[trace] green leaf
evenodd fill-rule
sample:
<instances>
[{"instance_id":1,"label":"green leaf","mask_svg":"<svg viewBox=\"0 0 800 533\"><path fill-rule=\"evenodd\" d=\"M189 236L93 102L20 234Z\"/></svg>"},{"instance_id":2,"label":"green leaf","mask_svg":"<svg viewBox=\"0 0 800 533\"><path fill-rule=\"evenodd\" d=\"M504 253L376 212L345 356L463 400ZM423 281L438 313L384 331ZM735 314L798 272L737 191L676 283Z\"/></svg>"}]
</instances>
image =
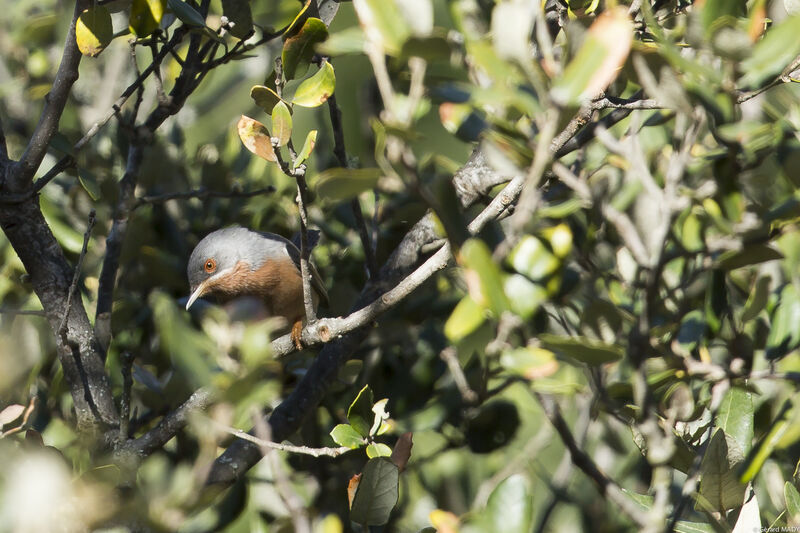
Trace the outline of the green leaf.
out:
<instances>
[{"instance_id":1,"label":"green leaf","mask_svg":"<svg viewBox=\"0 0 800 533\"><path fill-rule=\"evenodd\" d=\"M776 359L788 353L800 344L800 330L796 327L800 320L800 297L794 285L790 283L783 288L780 295L780 299L771 317L771 325L766 343L766 354L769 359Z\"/></svg>"},{"instance_id":2,"label":"green leaf","mask_svg":"<svg viewBox=\"0 0 800 533\"><path fill-rule=\"evenodd\" d=\"M253 32L253 18L249 0L222 0L223 15L234 25L230 30L230 34L240 39L245 39Z\"/></svg>"},{"instance_id":3,"label":"green leaf","mask_svg":"<svg viewBox=\"0 0 800 533\"><path fill-rule=\"evenodd\" d=\"M732 270L777 259L783 259L783 254L779 251L767 245L758 244L754 245L745 246L742 250L726 252L719 257L718 262L718 267L727 270Z\"/></svg>"},{"instance_id":4,"label":"green leaf","mask_svg":"<svg viewBox=\"0 0 800 533\"><path fill-rule=\"evenodd\" d=\"M288 107L285 103L281 101L274 106L272 113L273 136L278 138L278 146L283 146L291 139L292 127L292 117Z\"/></svg>"},{"instance_id":5,"label":"green leaf","mask_svg":"<svg viewBox=\"0 0 800 533\"><path fill-rule=\"evenodd\" d=\"M282 100L273 89L265 86L256 85L251 88L250 95L257 105L263 109L266 113L271 114L276 104Z\"/></svg>"},{"instance_id":6,"label":"green leaf","mask_svg":"<svg viewBox=\"0 0 800 533\"><path fill-rule=\"evenodd\" d=\"M466 269L464 276L469 290L470 295L475 302L492 310L497 317L505 311L510 309L510 304L505 294L499 268L487 246L482 240L475 238L466 240L457 255L458 260Z\"/></svg>"},{"instance_id":7,"label":"green leaf","mask_svg":"<svg viewBox=\"0 0 800 533\"><path fill-rule=\"evenodd\" d=\"M201 14L185 2L181 0L167 0L168 6L181 21L190 26L201 27L205 27L205 20Z\"/></svg>"},{"instance_id":8,"label":"green leaf","mask_svg":"<svg viewBox=\"0 0 800 533\"><path fill-rule=\"evenodd\" d=\"M350 509L350 519L354 522L367 525L384 525L388 520L390 515L398 500L399 468L386 457L378 457L369 460L365 467Z\"/></svg>"},{"instance_id":9,"label":"green leaf","mask_svg":"<svg viewBox=\"0 0 800 533\"><path fill-rule=\"evenodd\" d=\"M363 31L360 27L356 26L331 34L325 42L319 44L316 49L319 53L331 56L339 56L349 54L358 54L363 52L366 40Z\"/></svg>"},{"instance_id":10,"label":"green leaf","mask_svg":"<svg viewBox=\"0 0 800 533\"><path fill-rule=\"evenodd\" d=\"M485 320L484 309L480 306L467 294L456 306L444 326L444 333L451 342L456 343L477 329Z\"/></svg>"},{"instance_id":11,"label":"green leaf","mask_svg":"<svg viewBox=\"0 0 800 533\"><path fill-rule=\"evenodd\" d=\"M382 174L379 168L349 169L337 167L326 170L318 175L316 182L316 192L320 197L335 201L345 201L375 187Z\"/></svg>"},{"instance_id":12,"label":"green leaf","mask_svg":"<svg viewBox=\"0 0 800 533\"><path fill-rule=\"evenodd\" d=\"M251 152L268 161L275 162L277 161L271 141L271 137L266 127L261 123L249 117L242 115L237 125L238 133L243 144Z\"/></svg>"},{"instance_id":13,"label":"green leaf","mask_svg":"<svg viewBox=\"0 0 800 533\"><path fill-rule=\"evenodd\" d=\"M97 201L101 195L101 191L95 174L83 167L78 168L78 177L81 185L93 201Z\"/></svg>"},{"instance_id":14,"label":"green leaf","mask_svg":"<svg viewBox=\"0 0 800 533\"><path fill-rule=\"evenodd\" d=\"M752 393L743 387L734 386L727 391L719 408L715 424L736 441L743 454L748 454L751 448L754 434L754 411Z\"/></svg>"},{"instance_id":15,"label":"green leaf","mask_svg":"<svg viewBox=\"0 0 800 533\"><path fill-rule=\"evenodd\" d=\"M509 301L512 311L524 319L528 319L532 317L535 312L548 298L547 292L545 288L531 281L525 276L518 274L513 274L505 277L504 282L504 291Z\"/></svg>"},{"instance_id":16,"label":"green leaf","mask_svg":"<svg viewBox=\"0 0 800 533\"><path fill-rule=\"evenodd\" d=\"M395 0L354 0L353 4L367 39L383 49L390 55L397 55L403 44L410 34L410 29L404 19L397 5Z\"/></svg>"},{"instance_id":17,"label":"green leaf","mask_svg":"<svg viewBox=\"0 0 800 533\"><path fill-rule=\"evenodd\" d=\"M507 478L494 489L488 500L486 510L491 526L488 530L509 533L526 533L530 531L532 526L532 512L533 496L531 492L529 480L523 474L514 474Z\"/></svg>"},{"instance_id":18,"label":"green leaf","mask_svg":"<svg viewBox=\"0 0 800 533\"><path fill-rule=\"evenodd\" d=\"M167 0L133 0L131 7L129 21L129 29L131 33L138 37L144 37L148 36L158 29L164 14L166 8Z\"/></svg>"},{"instance_id":19,"label":"green leaf","mask_svg":"<svg viewBox=\"0 0 800 533\"><path fill-rule=\"evenodd\" d=\"M545 349L532 346L528 346L505 351L500 358L500 363L503 368L509 371L522 376L528 379L535 379L550 376L558 369L558 363L553 352Z\"/></svg>"},{"instance_id":20,"label":"green leaf","mask_svg":"<svg viewBox=\"0 0 800 533\"><path fill-rule=\"evenodd\" d=\"M769 431L761 440L755 452L747 458L746 466L739 480L742 484L751 481L760 470L766 460L772 453L790 429L790 414L792 410L791 402L787 401L774 421Z\"/></svg>"},{"instance_id":21,"label":"green leaf","mask_svg":"<svg viewBox=\"0 0 800 533\"><path fill-rule=\"evenodd\" d=\"M784 494L786 505L786 511L789 519L789 523L795 524L800 523L800 494L797 489L792 483L787 481L784 486Z\"/></svg>"},{"instance_id":22,"label":"green leaf","mask_svg":"<svg viewBox=\"0 0 800 533\"><path fill-rule=\"evenodd\" d=\"M725 511L739 507L743 504L746 485L737 480L736 469L744 460L744 455L735 440L729 436L720 428L714 432L709 442L701 464L700 496L716 511Z\"/></svg>"},{"instance_id":23,"label":"green leaf","mask_svg":"<svg viewBox=\"0 0 800 533\"><path fill-rule=\"evenodd\" d=\"M740 81L741 86L752 87L757 87L765 81L778 75L800 52L800 41L797 37L800 32L800 15L795 15L784 20L776 26L772 27L761 41L757 43L750 57L741 62L741 67L744 73Z\"/></svg>"},{"instance_id":24,"label":"green leaf","mask_svg":"<svg viewBox=\"0 0 800 533\"><path fill-rule=\"evenodd\" d=\"M328 30L324 22L317 18L312 17L307 19L299 32L286 40L284 44L281 56L284 76L288 80L304 75L315 52L315 45L326 40L328 34Z\"/></svg>"},{"instance_id":25,"label":"green leaf","mask_svg":"<svg viewBox=\"0 0 800 533\"><path fill-rule=\"evenodd\" d=\"M302 82L295 92L291 103L304 107L316 107L321 105L334 93L336 80L333 66L328 62L324 62L318 71L312 76Z\"/></svg>"},{"instance_id":26,"label":"green leaf","mask_svg":"<svg viewBox=\"0 0 800 533\"><path fill-rule=\"evenodd\" d=\"M370 459L377 457L387 457L391 456L392 452L391 448L385 444L379 443L371 443L366 447L366 451L367 455Z\"/></svg>"},{"instance_id":27,"label":"green leaf","mask_svg":"<svg viewBox=\"0 0 800 533\"><path fill-rule=\"evenodd\" d=\"M683 348L688 351L694 350L703 339L705 335L707 326L705 320L705 316L702 310L695 309L686 314L682 319L676 339Z\"/></svg>"},{"instance_id":28,"label":"green leaf","mask_svg":"<svg viewBox=\"0 0 800 533\"><path fill-rule=\"evenodd\" d=\"M581 336L569 337L563 337L556 335L544 333L539 335L539 339L546 348L556 351L582 362L592 365L597 365L617 361L623 357L624 353L623 349L616 345L607 344L596 340Z\"/></svg>"},{"instance_id":29,"label":"green leaf","mask_svg":"<svg viewBox=\"0 0 800 533\"><path fill-rule=\"evenodd\" d=\"M633 25L624 7L618 6L617 8L606 10L598 17L589 29L584 42L574 58L567 65L562 76L555 82L551 92L553 99L563 105L576 105L595 97L607 87L616 77L620 68L628 56L633 38Z\"/></svg>"},{"instance_id":30,"label":"green leaf","mask_svg":"<svg viewBox=\"0 0 800 533\"><path fill-rule=\"evenodd\" d=\"M331 430L330 435L332 438L338 445L347 447L352 449L356 449L362 446L365 442L363 437L349 424L338 424Z\"/></svg>"},{"instance_id":31,"label":"green leaf","mask_svg":"<svg viewBox=\"0 0 800 533\"><path fill-rule=\"evenodd\" d=\"M400 57L406 59L413 57L419 57L424 59L429 62L434 61L445 61L449 60L452 51L446 38L442 36L426 36L424 37L411 37L406 40L401 49L400 53Z\"/></svg>"},{"instance_id":32,"label":"green leaf","mask_svg":"<svg viewBox=\"0 0 800 533\"><path fill-rule=\"evenodd\" d=\"M770 294L769 287L772 280L770 276L763 276L757 280L753 289L747 300L740 319L744 323L749 321L757 317L766 305Z\"/></svg>"},{"instance_id":33,"label":"green leaf","mask_svg":"<svg viewBox=\"0 0 800 533\"><path fill-rule=\"evenodd\" d=\"M295 168L299 167L299 166L305 162L310 155L316 143L317 130L311 130L308 134L300 152L299 152L295 162Z\"/></svg>"},{"instance_id":34,"label":"green leaf","mask_svg":"<svg viewBox=\"0 0 800 533\"><path fill-rule=\"evenodd\" d=\"M84 55L95 57L100 54L111 41L113 37L113 30L111 16L107 8L103 6L93 6L83 11L78 18L75 29L76 41L79 51Z\"/></svg>"},{"instance_id":35,"label":"green leaf","mask_svg":"<svg viewBox=\"0 0 800 533\"><path fill-rule=\"evenodd\" d=\"M372 409L374 401L372 392L369 385L365 385L359 393L348 409L347 418L350 424L361 436L366 437L370 435L370 430L374 416Z\"/></svg>"},{"instance_id":36,"label":"green leaf","mask_svg":"<svg viewBox=\"0 0 800 533\"><path fill-rule=\"evenodd\" d=\"M561 261L551 253L547 246L534 236L528 235L524 235L520 240L508 256L508 261L511 267L516 271L535 281L540 281L545 279L557 271L561 264Z\"/></svg>"}]
</instances>

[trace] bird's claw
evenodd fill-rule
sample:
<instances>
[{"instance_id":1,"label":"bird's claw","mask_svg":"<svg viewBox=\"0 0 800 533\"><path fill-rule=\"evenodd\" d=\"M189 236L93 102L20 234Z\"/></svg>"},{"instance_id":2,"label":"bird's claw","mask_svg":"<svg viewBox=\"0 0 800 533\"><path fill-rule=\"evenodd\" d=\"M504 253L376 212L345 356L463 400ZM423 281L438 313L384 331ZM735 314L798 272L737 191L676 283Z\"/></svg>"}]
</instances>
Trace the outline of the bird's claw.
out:
<instances>
[{"instance_id":1,"label":"bird's claw","mask_svg":"<svg viewBox=\"0 0 800 533\"><path fill-rule=\"evenodd\" d=\"M291 338L295 346L298 350L302 350L303 346L301 340L303 326L302 321L298 321L293 324L291 334Z\"/></svg>"}]
</instances>

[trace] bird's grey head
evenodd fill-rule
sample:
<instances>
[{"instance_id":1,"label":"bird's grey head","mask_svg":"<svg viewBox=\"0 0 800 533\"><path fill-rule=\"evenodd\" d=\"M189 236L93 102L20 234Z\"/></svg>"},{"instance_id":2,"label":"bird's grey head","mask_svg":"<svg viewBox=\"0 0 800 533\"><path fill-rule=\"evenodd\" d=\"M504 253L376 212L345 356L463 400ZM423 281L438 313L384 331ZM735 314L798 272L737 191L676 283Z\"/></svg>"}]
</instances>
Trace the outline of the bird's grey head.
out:
<instances>
[{"instance_id":1,"label":"bird's grey head","mask_svg":"<svg viewBox=\"0 0 800 533\"><path fill-rule=\"evenodd\" d=\"M241 262L246 263L250 269L256 269L260 267L267 257L265 250L265 237L258 233L242 227L231 227L212 232L201 240L194 249L188 262L187 275L190 285L191 294L186 306L187 311L197 298L214 292L213 287L216 281L232 273L235 267Z\"/></svg>"}]
</instances>

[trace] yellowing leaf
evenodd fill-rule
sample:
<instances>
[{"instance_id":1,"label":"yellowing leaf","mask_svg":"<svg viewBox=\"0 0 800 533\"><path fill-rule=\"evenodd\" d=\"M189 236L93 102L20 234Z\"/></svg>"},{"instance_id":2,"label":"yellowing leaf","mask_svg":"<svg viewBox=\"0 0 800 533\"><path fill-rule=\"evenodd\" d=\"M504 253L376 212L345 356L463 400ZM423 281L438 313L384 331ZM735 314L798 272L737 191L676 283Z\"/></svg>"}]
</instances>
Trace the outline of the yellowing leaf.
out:
<instances>
[{"instance_id":1,"label":"yellowing leaf","mask_svg":"<svg viewBox=\"0 0 800 533\"><path fill-rule=\"evenodd\" d=\"M256 85L251 88L250 95L254 102L267 113L271 114L275 105L282 100L280 98L274 90L266 86Z\"/></svg>"},{"instance_id":2,"label":"yellowing leaf","mask_svg":"<svg viewBox=\"0 0 800 533\"><path fill-rule=\"evenodd\" d=\"M269 132L263 124L249 117L242 115L237 125L238 133L245 147L253 153L262 158L268 161L276 162L277 160L272 146Z\"/></svg>"},{"instance_id":3,"label":"yellowing leaf","mask_svg":"<svg viewBox=\"0 0 800 533\"><path fill-rule=\"evenodd\" d=\"M299 167L310 155L315 145L316 141L317 134L317 130L311 130L308 134L305 141L303 146L296 159L295 164L295 168Z\"/></svg>"},{"instance_id":4,"label":"yellowing leaf","mask_svg":"<svg viewBox=\"0 0 800 533\"><path fill-rule=\"evenodd\" d=\"M100 54L105 47L110 43L113 37L112 21L108 9L102 6L95 6L83 11L79 17L76 24L76 41L79 49L82 54L94 57Z\"/></svg>"},{"instance_id":5,"label":"yellowing leaf","mask_svg":"<svg viewBox=\"0 0 800 533\"><path fill-rule=\"evenodd\" d=\"M567 66L563 75L555 84L552 90L552 98L562 105L574 105L598 96L614 80L629 54L633 38L633 25L624 6L620 6L602 13L589 29L586 39L577 54Z\"/></svg>"}]
</instances>

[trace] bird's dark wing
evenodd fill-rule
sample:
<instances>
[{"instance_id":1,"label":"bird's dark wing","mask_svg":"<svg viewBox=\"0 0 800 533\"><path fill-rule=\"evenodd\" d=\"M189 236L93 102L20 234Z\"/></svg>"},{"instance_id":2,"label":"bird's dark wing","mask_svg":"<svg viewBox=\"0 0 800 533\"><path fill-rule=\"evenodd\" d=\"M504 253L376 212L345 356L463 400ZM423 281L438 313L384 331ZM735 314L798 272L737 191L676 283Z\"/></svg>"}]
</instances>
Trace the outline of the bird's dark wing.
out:
<instances>
[{"instance_id":1,"label":"bird's dark wing","mask_svg":"<svg viewBox=\"0 0 800 533\"><path fill-rule=\"evenodd\" d=\"M309 265L311 276L311 285L317 293L320 299L320 303L327 307L329 303L329 297L322 278L315 266L310 260ZM268 239L284 243L291 258L299 270L301 269L300 254L299 246L281 236L269 233L259 232L263 236ZM311 249L319 241L319 231L313 230L309 230L309 241L314 243L312 246L309 242ZM312 232L314 235L312 241Z\"/></svg>"}]
</instances>

